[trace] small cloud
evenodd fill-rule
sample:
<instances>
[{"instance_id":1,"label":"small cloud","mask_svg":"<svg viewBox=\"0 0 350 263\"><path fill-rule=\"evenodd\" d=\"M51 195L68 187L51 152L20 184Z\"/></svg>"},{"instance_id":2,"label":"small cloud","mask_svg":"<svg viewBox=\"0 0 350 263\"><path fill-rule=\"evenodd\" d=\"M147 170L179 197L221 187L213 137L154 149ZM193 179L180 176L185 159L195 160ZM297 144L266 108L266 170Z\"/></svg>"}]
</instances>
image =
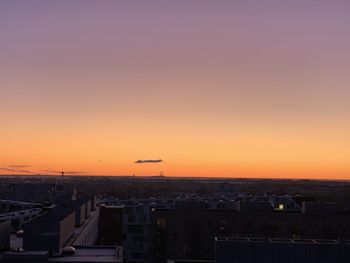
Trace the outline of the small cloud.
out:
<instances>
[{"instance_id":1,"label":"small cloud","mask_svg":"<svg viewBox=\"0 0 350 263\"><path fill-rule=\"evenodd\" d=\"M32 166L28 165L18 164L12 164L14 165L9 165L2 167L0 167L0 171L8 172L13 173L26 173L31 174L29 173L34 173L34 172L28 169L24 169L24 168L28 168Z\"/></svg>"},{"instance_id":2,"label":"small cloud","mask_svg":"<svg viewBox=\"0 0 350 263\"><path fill-rule=\"evenodd\" d=\"M0 170L7 172L22 173L33 173L33 171L22 169L17 169L6 167L0 167Z\"/></svg>"},{"instance_id":3,"label":"small cloud","mask_svg":"<svg viewBox=\"0 0 350 263\"><path fill-rule=\"evenodd\" d=\"M24 165L17 164L13 165L9 165L5 167L12 168L28 168L32 166L28 165Z\"/></svg>"},{"instance_id":4,"label":"small cloud","mask_svg":"<svg viewBox=\"0 0 350 263\"><path fill-rule=\"evenodd\" d=\"M164 161L160 159L152 160L153 159L149 160L138 160L133 163L135 163L139 164L146 163L159 163Z\"/></svg>"}]
</instances>

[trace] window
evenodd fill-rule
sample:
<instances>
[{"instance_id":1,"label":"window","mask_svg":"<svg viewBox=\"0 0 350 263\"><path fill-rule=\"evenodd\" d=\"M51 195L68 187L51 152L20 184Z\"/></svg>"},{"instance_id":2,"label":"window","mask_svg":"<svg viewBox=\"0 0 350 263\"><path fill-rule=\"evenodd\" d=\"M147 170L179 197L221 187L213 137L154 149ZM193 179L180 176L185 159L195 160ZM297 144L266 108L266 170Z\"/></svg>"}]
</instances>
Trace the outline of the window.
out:
<instances>
[{"instance_id":1,"label":"window","mask_svg":"<svg viewBox=\"0 0 350 263\"><path fill-rule=\"evenodd\" d=\"M156 224L157 222L157 227L161 229L164 229L166 226L166 220L164 219L158 218Z\"/></svg>"},{"instance_id":2,"label":"window","mask_svg":"<svg viewBox=\"0 0 350 263\"><path fill-rule=\"evenodd\" d=\"M128 228L128 232L132 234L143 234L143 226L141 225L129 225Z\"/></svg>"}]
</instances>

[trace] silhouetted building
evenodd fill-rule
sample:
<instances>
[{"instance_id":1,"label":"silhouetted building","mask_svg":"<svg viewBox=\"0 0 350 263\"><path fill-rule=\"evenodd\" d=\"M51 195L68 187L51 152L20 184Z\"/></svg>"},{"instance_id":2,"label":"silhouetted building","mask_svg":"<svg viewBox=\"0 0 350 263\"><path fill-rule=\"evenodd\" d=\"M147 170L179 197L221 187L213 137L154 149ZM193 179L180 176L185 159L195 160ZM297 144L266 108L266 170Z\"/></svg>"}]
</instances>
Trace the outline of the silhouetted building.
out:
<instances>
[{"instance_id":1,"label":"silhouetted building","mask_svg":"<svg viewBox=\"0 0 350 263\"><path fill-rule=\"evenodd\" d=\"M9 212L1 214L0 215L0 220L10 220L11 222L11 230L14 231L21 229L24 223L40 215L43 213L43 209L39 208L32 208L30 209L23 210L21 211Z\"/></svg>"},{"instance_id":2,"label":"silhouetted building","mask_svg":"<svg viewBox=\"0 0 350 263\"><path fill-rule=\"evenodd\" d=\"M10 200L14 200L26 202L29 200L33 202L41 203L47 201L52 201L58 193L62 191L57 184L45 183L17 183L15 184L10 184L8 191L4 194L4 198Z\"/></svg>"},{"instance_id":3,"label":"silhouetted building","mask_svg":"<svg viewBox=\"0 0 350 263\"><path fill-rule=\"evenodd\" d=\"M93 245L96 240L98 232L98 221L99 211L97 210L91 213L91 198L82 197L75 200L70 200L63 203L42 215L24 224L23 231L23 248L30 251L41 250L47 250L51 253L61 253L63 246L70 245Z\"/></svg>"},{"instance_id":4,"label":"silhouetted building","mask_svg":"<svg viewBox=\"0 0 350 263\"><path fill-rule=\"evenodd\" d=\"M53 253L60 253L63 246L74 233L75 225L75 212L69 208L63 207L59 207L29 222L24 224L23 230L24 232L23 241L23 245L24 249L30 251L43 250L47 250Z\"/></svg>"},{"instance_id":5,"label":"silhouetted building","mask_svg":"<svg viewBox=\"0 0 350 263\"><path fill-rule=\"evenodd\" d=\"M331 263L335 262L340 263L350 262L350 244L346 243L339 243L334 240L295 240L278 238L274 239L252 238L228 238L222 237L216 239L215 247L216 245L216 263L301 263Z\"/></svg>"},{"instance_id":6,"label":"silhouetted building","mask_svg":"<svg viewBox=\"0 0 350 263\"><path fill-rule=\"evenodd\" d=\"M174 209L154 209L151 214L151 243L152 258L154 262L163 262L168 259L214 260L215 251L215 237L230 236L238 236L249 237L260 236L270 238L319 239L333 239L338 240L350 239L350 229L348 225L350 218L350 212L337 212L335 203L304 203L302 211L293 211L273 208L270 202L240 202L232 209L208 209L204 201L176 201Z\"/></svg>"},{"instance_id":7,"label":"silhouetted building","mask_svg":"<svg viewBox=\"0 0 350 263\"><path fill-rule=\"evenodd\" d=\"M0 199L0 213L5 213L19 211L27 210L35 208L39 208L43 206L42 205L38 203L24 202L20 201L10 200Z\"/></svg>"},{"instance_id":8,"label":"silhouetted building","mask_svg":"<svg viewBox=\"0 0 350 263\"><path fill-rule=\"evenodd\" d=\"M124 200L114 199L107 201L108 204L123 207L123 219L122 226L123 238L124 260L125 262L140 263L146 263L151 262L151 245L150 247L151 240L150 236L151 226L150 215L152 209L159 208L173 207L174 202L174 198L152 198L134 199L135 198Z\"/></svg>"},{"instance_id":9,"label":"silhouetted building","mask_svg":"<svg viewBox=\"0 0 350 263\"><path fill-rule=\"evenodd\" d=\"M66 207L68 209L74 210L76 215L75 220L75 225L78 227L84 224L85 220L89 218L91 214L91 210L92 208L91 203L92 197L88 197L82 196L84 197L80 197L75 200L71 200L65 201L59 205L62 207Z\"/></svg>"},{"instance_id":10,"label":"silhouetted building","mask_svg":"<svg viewBox=\"0 0 350 263\"><path fill-rule=\"evenodd\" d=\"M11 225L10 220L0 220L0 250L2 250L10 247L10 243Z\"/></svg>"},{"instance_id":11,"label":"silhouetted building","mask_svg":"<svg viewBox=\"0 0 350 263\"><path fill-rule=\"evenodd\" d=\"M113 246L117 245L121 246L123 243L123 207L117 206L110 206L100 205L100 214L98 226L99 231L97 243L101 245L109 245Z\"/></svg>"}]
</instances>

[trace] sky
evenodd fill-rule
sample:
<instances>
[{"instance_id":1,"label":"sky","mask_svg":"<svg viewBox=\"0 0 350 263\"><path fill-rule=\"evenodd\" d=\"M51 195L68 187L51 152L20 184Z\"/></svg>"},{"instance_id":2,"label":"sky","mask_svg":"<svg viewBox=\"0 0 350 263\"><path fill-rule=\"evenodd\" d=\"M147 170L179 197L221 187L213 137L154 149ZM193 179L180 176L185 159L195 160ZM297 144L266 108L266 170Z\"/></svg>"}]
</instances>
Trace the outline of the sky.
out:
<instances>
[{"instance_id":1,"label":"sky","mask_svg":"<svg viewBox=\"0 0 350 263\"><path fill-rule=\"evenodd\" d=\"M276 1L194 1L190 0L166 1L33 1L0 1L0 174L57 174L64 170L66 174L105 175L147 175L188 176L350 179L350 21L348 1ZM161 159L163 162L135 162L135 160Z\"/></svg>"}]
</instances>

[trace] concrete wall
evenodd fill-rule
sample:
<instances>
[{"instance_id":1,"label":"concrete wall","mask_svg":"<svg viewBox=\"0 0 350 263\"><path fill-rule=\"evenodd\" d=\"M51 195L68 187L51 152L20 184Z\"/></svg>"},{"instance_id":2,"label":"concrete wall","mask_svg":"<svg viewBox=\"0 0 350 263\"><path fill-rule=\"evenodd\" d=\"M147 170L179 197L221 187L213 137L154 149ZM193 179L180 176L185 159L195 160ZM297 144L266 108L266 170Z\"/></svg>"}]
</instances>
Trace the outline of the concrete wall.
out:
<instances>
[{"instance_id":1,"label":"concrete wall","mask_svg":"<svg viewBox=\"0 0 350 263\"><path fill-rule=\"evenodd\" d=\"M75 212L73 212L69 215L59 223L60 239L59 243L60 245L61 248L67 240L71 237L74 231L75 227Z\"/></svg>"},{"instance_id":2,"label":"concrete wall","mask_svg":"<svg viewBox=\"0 0 350 263\"><path fill-rule=\"evenodd\" d=\"M97 205L97 200L96 196L93 196L91 200L91 210L95 211L94 210L96 209Z\"/></svg>"},{"instance_id":3,"label":"concrete wall","mask_svg":"<svg viewBox=\"0 0 350 263\"><path fill-rule=\"evenodd\" d=\"M23 248L26 250L46 250L51 251L56 253L61 251L62 246L72 234L74 232L75 220L75 213L65 209L59 208L56 210L51 211L23 225Z\"/></svg>"},{"instance_id":4,"label":"concrete wall","mask_svg":"<svg viewBox=\"0 0 350 263\"><path fill-rule=\"evenodd\" d=\"M76 216L76 226L80 226L85 222L86 214L86 204L81 205L78 209L79 211L80 212L76 213L77 218Z\"/></svg>"},{"instance_id":5,"label":"concrete wall","mask_svg":"<svg viewBox=\"0 0 350 263\"><path fill-rule=\"evenodd\" d=\"M86 223L84 228L82 232L80 233L78 238L77 238L73 244L73 246L90 246L95 245L97 239L98 233L98 231L99 211L97 210L92 216L89 222Z\"/></svg>"},{"instance_id":6,"label":"concrete wall","mask_svg":"<svg viewBox=\"0 0 350 263\"><path fill-rule=\"evenodd\" d=\"M9 220L5 220L7 221L0 221L0 250L11 247L10 246L10 241L11 221Z\"/></svg>"},{"instance_id":7,"label":"concrete wall","mask_svg":"<svg viewBox=\"0 0 350 263\"><path fill-rule=\"evenodd\" d=\"M85 215L86 213L86 218L89 218L91 214L91 201L88 201L86 204L86 210Z\"/></svg>"}]
</instances>

